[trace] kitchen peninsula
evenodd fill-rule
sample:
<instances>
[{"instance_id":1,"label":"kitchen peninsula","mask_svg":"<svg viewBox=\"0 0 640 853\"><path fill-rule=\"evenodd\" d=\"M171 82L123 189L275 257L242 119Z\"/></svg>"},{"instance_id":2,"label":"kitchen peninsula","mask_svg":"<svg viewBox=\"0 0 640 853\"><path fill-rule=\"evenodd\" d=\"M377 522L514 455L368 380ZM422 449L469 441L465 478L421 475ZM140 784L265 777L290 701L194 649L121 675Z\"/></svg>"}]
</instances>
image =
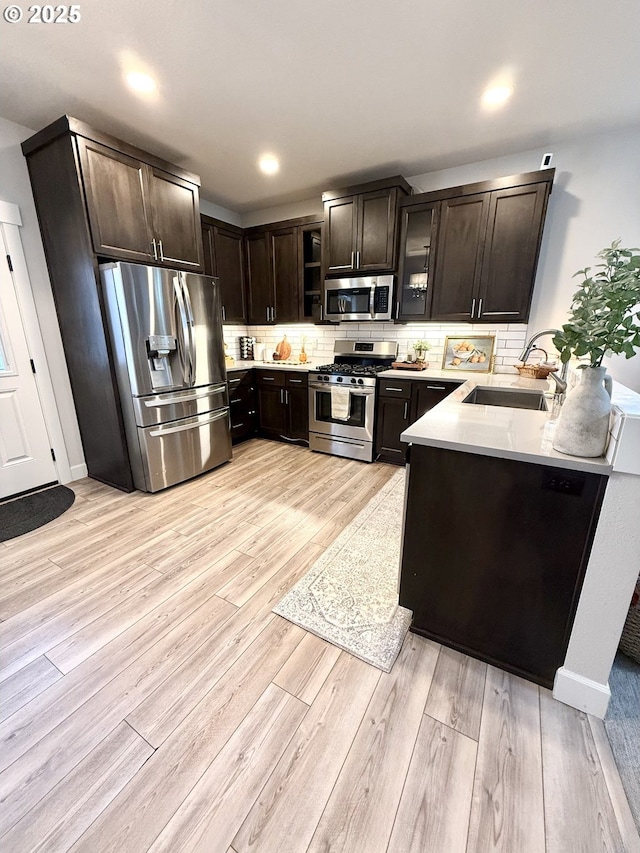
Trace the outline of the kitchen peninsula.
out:
<instances>
[{"instance_id":1,"label":"kitchen peninsula","mask_svg":"<svg viewBox=\"0 0 640 853\"><path fill-rule=\"evenodd\" d=\"M508 395L517 392L534 395L548 386L545 380L526 380L506 374L469 380L404 432L401 439L411 444L400 584L400 604L414 611L413 630L552 688L559 699L598 716L604 716L609 698L607 679L637 573L638 535L621 537L620 530L635 530L632 518L640 500L640 467L636 451L640 421L640 397L619 385L614 388L612 432L606 457L587 459L567 456L552 450L553 414L508 406ZM478 386L501 391L506 401L496 405L474 405L471 401Z\"/></svg>"}]
</instances>

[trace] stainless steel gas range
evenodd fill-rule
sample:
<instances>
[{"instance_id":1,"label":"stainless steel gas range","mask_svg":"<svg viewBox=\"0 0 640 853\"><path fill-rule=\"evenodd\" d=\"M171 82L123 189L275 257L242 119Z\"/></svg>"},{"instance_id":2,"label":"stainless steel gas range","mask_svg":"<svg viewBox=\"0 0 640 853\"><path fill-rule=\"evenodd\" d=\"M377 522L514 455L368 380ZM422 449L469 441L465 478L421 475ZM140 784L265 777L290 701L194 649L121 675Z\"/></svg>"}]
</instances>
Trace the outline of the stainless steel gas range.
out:
<instances>
[{"instance_id":1,"label":"stainless steel gas range","mask_svg":"<svg viewBox=\"0 0 640 853\"><path fill-rule=\"evenodd\" d=\"M309 374L309 424L310 446L312 450L368 462L373 461L375 405L376 399L376 374L389 368L397 356L398 342L341 340L334 343L334 362L319 367Z\"/></svg>"}]
</instances>

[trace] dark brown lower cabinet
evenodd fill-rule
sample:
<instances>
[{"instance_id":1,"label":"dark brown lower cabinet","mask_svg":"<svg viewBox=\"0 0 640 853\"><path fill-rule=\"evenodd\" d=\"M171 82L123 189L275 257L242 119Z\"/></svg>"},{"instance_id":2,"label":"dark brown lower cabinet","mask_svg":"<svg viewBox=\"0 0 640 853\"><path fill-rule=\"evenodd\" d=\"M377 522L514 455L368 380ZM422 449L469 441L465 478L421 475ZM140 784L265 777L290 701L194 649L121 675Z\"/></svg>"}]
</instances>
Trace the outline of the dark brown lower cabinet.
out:
<instances>
[{"instance_id":1,"label":"dark brown lower cabinet","mask_svg":"<svg viewBox=\"0 0 640 853\"><path fill-rule=\"evenodd\" d=\"M307 442L309 437L308 405L308 383L307 374L302 372L275 370L257 370L257 383L259 422L259 431L261 436L271 439Z\"/></svg>"},{"instance_id":2,"label":"dark brown lower cabinet","mask_svg":"<svg viewBox=\"0 0 640 853\"><path fill-rule=\"evenodd\" d=\"M253 369L243 371L231 371L228 375L228 380L231 432L232 444L237 444L257 434L257 404Z\"/></svg>"},{"instance_id":3,"label":"dark brown lower cabinet","mask_svg":"<svg viewBox=\"0 0 640 853\"><path fill-rule=\"evenodd\" d=\"M606 476L486 456L415 445L411 447L400 584L400 604L413 611L413 631L550 688L557 669L562 666L607 481Z\"/></svg>"},{"instance_id":4,"label":"dark brown lower cabinet","mask_svg":"<svg viewBox=\"0 0 640 853\"><path fill-rule=\"evenodd\" d=\"M403 465L406 461L407 445L400 440L400 434L409 426L458 387L460 382L429 380L401 380L380 378L378 384L378 394L376 408L376 428L375 449L377 460Z\"/></svg>"},{"instance_id":5,"label":"dark brown lower cabinet","mask_svg":"<svg viewBox=\"0 0 640 853\"><path fill-rule=\"evenodd\" d=\"M378 383L378 392L376 405L375 432L375 452L378 459L398 464L405 464L406 446L400 440L400 434L410 425L412 386L412 382L408 380L380 379Z\"/></svg>"}]
</instances>

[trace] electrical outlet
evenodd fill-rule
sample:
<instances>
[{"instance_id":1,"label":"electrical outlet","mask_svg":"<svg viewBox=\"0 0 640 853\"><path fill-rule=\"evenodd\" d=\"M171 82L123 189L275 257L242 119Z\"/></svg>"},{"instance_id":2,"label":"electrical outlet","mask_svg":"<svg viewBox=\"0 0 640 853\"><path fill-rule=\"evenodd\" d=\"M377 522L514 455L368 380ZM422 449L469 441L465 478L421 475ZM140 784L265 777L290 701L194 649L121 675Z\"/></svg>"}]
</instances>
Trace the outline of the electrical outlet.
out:
<instances>
[{"instance_id":1,"label":"electrical outlet","mask_svg":"<svg viewBox=\"0 0 640 853\"><path fill-rule=\"evenodd\" d=\"M580 474L560 469L545 469L543 475L542 489L558 492L562 494L580 496L583 491L585 483L585 478Z\"/></svg>"}]
</instances>

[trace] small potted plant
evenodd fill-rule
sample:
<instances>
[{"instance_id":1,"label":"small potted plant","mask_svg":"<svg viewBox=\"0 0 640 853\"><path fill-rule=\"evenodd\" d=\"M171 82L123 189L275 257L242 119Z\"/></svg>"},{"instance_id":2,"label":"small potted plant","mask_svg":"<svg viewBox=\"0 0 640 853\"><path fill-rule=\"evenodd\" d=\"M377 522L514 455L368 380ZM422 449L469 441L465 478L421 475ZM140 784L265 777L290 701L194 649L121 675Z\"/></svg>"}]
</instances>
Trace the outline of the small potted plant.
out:
<instances>
[{"instance_id":1,"label":"small potted plant","mask_svg":"<svg viewBox=\"0 0 640 853\"><path fill-rule=\"evenodd\" d=\"M602 364L605 355L618 354L630 359L640 347L640 249L620 248L619 239L596 255L603 261L596 266L597 271L592 275L590 267L574 274L584 278L573 298L569 320L552 339L564 364L572 357L588 357L588 363L579 366L582 370L581 381L568 396L562 408L553 441L554 448L569 455L591 457L600 456L605 450L609 424L611 380Z\"/></svg>"},{"instance_id":2,"label":"small potted plant","mask_svg":"<svg viewBox=\"0 0 640 853\"><path fill-rule=\"evenodd\" d=\"M425 340L418 340L414 342L413 346L415 353L417 362L424 362L426 353L432 348L429 342Z\"/></svg>"}]
</instances>

